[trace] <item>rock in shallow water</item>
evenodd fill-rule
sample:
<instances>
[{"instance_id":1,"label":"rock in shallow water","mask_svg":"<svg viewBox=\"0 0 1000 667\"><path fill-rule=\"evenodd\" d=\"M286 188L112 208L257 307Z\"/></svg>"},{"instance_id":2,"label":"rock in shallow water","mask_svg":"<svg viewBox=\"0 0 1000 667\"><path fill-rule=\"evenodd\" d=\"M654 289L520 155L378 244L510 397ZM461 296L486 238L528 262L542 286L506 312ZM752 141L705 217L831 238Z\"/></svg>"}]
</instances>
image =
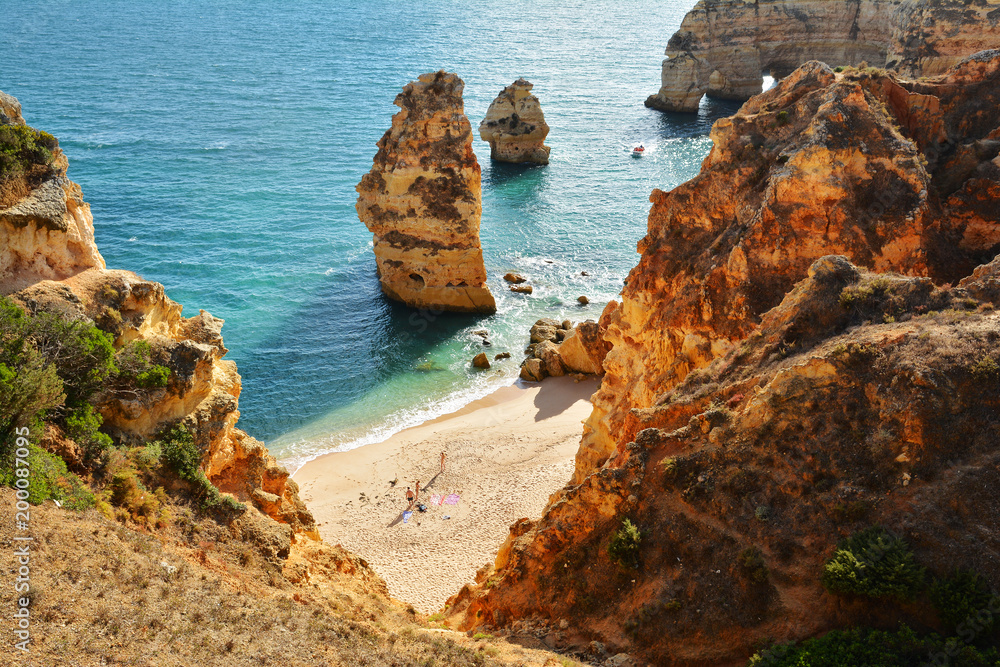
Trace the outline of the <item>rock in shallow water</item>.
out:
<instances>
[{"instance_id":1,"label":"rock in shallow water","mask_svg":"<svg viewBox=\"0 0 1000 667\"><path fill-rule=\"evenodd\" d=\"M550 148L543 143L549 131L538 98L530 92L534 85L520 77L512 84L503 89L490 106L479 127L480 137L491 145L491 159L502 162L548 164Z\"/></svg>"}]
</instances>

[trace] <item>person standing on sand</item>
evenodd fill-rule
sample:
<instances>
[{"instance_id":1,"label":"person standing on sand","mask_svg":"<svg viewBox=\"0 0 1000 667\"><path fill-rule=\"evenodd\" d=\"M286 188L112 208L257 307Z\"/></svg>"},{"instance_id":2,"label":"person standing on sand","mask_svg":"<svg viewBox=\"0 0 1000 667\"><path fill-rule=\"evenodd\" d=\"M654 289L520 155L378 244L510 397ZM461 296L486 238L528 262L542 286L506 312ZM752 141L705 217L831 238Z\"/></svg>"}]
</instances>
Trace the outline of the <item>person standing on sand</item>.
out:
<instances>
[{"instance_id":1,"label":"person standing on sand","mask_svg":"<svg viewBox=\"0 0 1000 667\"><path fill-rule=\"evenodd\" d=\"M415 500L415 495L411 488L407 486L406 497L409 505L409 509L413 507ZM418 488L419 490L419 483Z\"/></svg>"},{"instance_id":2,"label":"person standing on sand","mask_svg":"<svg viewBox=\"0 0 1000 667\"><path fill-rule=\"evenodd\" d=\"M418 479L415 483L415 502L419 502L420 485L420 481Z\"/></svg>"},{"instance_id":3,"label":"person standing on sand","mask_svg":"<svg viewBox=\"0 0 1000 667\"><path fill-rule=\"evenodd\" d=\"M444 474L445 470L445 463L446 455L444 451L441 452L440 463L440 473Z\"/></svg>"}]
</instances>

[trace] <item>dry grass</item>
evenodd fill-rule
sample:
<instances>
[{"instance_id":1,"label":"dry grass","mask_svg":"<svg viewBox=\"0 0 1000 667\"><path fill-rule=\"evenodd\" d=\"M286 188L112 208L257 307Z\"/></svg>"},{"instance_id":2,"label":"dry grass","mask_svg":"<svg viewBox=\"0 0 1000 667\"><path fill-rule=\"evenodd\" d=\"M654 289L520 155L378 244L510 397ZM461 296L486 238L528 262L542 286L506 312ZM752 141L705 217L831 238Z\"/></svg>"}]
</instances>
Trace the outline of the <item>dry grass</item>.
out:
<instances>
[{"instance_id":1,"label":"dry grass","mask_svg":"<svg viewBox=\"0 0 1000 667\"><path fill-rule=\"evenodd\" d=\"M58 666L136 665L140 666L242 665L461 666L558 664L558 656L496 641L486 644L451 631L429 630L403 606L375 592L360 579L344 575L340 581L315 576L309 584L291 584L274 564L256 554L253 545L232 538L228 528L178 505L170 509L180 519L169 529L151 535L111 522L95 510L80 513L57 509L50 502L31 510L32 645L30 654L35 664ZM0 490L0 543L4 544L1 563L8 573L15 567L13 553L14 493L9 488ZM0 593L0 603L7 610L14 609L12 586Z\"/></svg>"}]
</instances>

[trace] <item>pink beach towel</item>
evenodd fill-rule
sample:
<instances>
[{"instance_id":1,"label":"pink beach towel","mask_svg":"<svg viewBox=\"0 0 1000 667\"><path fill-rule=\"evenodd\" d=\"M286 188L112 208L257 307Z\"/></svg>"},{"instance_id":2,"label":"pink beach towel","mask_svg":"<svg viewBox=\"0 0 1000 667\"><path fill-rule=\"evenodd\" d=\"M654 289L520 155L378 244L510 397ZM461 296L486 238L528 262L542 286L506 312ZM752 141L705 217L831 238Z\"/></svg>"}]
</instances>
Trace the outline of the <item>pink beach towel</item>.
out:
<instances>
[{"instance_id":1,"label":"pink beach towel","mask_svg":"<svg viewBox=\"0 0 1000 667\"><path fill-rule=\"evenodd\" d=\"M444 504L457 505L459 501L459 495L453 493L447 495L444 499Z\"/></svg>"},{"instance_id":2,"label":"pink beach towel","mask_svg":"<svg viewBox=\"0 0 1000 667\"><path fill-rule=\"evenodd\" d=\"M430 499L430 503L433 505L441 505L443 500L442 496L439 494L433 494Z\"/></svg>"}]
</instances>

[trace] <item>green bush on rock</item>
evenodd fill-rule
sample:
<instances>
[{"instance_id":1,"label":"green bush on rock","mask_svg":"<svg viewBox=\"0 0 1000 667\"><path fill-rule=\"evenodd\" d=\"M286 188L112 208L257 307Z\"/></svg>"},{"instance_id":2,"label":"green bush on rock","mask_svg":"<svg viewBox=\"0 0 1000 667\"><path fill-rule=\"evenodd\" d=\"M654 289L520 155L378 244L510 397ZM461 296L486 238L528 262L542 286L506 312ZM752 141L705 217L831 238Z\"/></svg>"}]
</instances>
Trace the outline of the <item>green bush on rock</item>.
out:
<instances>
[{"instance_id":1,"label":"green bush on rock","mask_svg":"<svg viewBox=\"0 0 1000 667\"><path fill-rule=\"evenodd\" d=\"M638 565L639 548L642 540L642 534L636 525L632 523L630 519L625 518L620 527L612 536L607 549L611 560L626 569L636 569Z\"/></svg>"},{"instance_id":2,"label":"green bush on rock","mask_svg":"<svg viewBox=\"0 0 1000 667\"><path fill-rule=\"evenodd\" d=\"M929 589L929 596L941 620L952 631L963 637L973 638L991 634L996 626L996 614L1000 613L1000 599L981 576L968 571L958 570L948 577L936 580Z\"/></svg>"},{"instance_id":3,"label":"green bush on rock","mask_svg":"<svg viewBox=\"0 0 1000 667\"><path fill-rule=\"evenodd\" d=\"M862 629L830 632L824 636L797 643L779 645L755 654L748 663L748 667L843 667L848 666L909 667L915 665L949 665L953 667L995 667L1000 664L1000 657L995 648L981 649L965 644L954 638L944 639L937 635L921 636L903 625L897 632Z\"/></svg>"},{"instance_id":4,"label":"green bush on rock","mask_svg":"<svg viewBox=\"0 0 1000 667\"><path fill-rule=\"evenodd\" d=\"M28 171L32 165L42 165L47 166L52 163L59 142L52 135L45 132L36 130L26 125L0 125L0 181L21 175Z\"/></svg>"},{"instance_id":5,"label":"green bush on rock","mask_svg":"<svg viewBox=\"0 0 1000 667\"><path fill-rule=\"evenodd\" d=\"M915 562L913 555L904 541L878 526L872 526L841 541L831 559L825 565L821 583L832 592L853 594L876 598L911 599L924 588L924 569Z\"/></svg>"}]
</instances>

